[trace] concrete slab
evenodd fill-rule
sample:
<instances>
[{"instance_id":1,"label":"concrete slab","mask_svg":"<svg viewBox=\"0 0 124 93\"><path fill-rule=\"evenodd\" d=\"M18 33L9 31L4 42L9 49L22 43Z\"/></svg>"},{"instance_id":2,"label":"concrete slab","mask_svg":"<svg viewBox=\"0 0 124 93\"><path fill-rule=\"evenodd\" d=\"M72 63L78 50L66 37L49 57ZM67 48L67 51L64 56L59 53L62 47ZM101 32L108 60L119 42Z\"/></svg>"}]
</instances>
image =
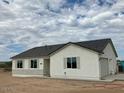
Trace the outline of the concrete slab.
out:
<instances>
[{"instance_id":1,"label":"concrete slab","mask_svg":"<svg viewBox=\"0 0 124 93\"><path fill-rule=\"evenodd\" d=\"M124 74L117 74L115 77L116 80L124 80Z\"/></svg>"},{"instance_id":2,"label":"concrete slab","mask_svg":"<svg viewBox=\"0 0 124 93\"><path fill-rule=\"evenodd\" d=\"M118 74L114 75L111 75L103 78L106 80L114 80L112 81L117 80L124 80L124 74Z\"/></svg>"},{"instance_id":3,"label":"concrete slab","mask_svg":"<svg viewBox=\"0 0 124 93\"><path fill-rule=\"evenodd\" d=\"M40 78L45 79L49 79L62 80L70 80L79 81L83 81L96 82L106 82L107 83L112 82L116 79L110 79L112 78L108 79L96 80L83 79L69 79L61 78L57 78L47 77L45 76Z\"/></svg>"}]
</instances>

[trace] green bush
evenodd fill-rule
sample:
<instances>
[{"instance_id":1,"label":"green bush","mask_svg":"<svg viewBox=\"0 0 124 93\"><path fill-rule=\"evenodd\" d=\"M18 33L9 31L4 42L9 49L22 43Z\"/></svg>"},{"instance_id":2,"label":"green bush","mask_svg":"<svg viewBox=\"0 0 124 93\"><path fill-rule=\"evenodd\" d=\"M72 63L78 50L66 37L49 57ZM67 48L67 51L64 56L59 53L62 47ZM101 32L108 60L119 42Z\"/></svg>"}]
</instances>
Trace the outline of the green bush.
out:
<instances>
[{"instance_id":1,"label":"green bush","mask_svg":"<svg viewBox=\"0 0 124 93\"><path fill-rule=\"evenodd\" d=\"M0 64L0 68L4 69L4 71L11 71L12 69L12 62L10 61L8 62L1 62Z\"/></svg>"},{"instance_id":2,"label":"green bush","mask_svg":"<svg viewBox=\"0 0 124 93\"><path fill-rule=\"evenodd\" d=\"M5 64L0 64L0 68L5 68Z\"/></svg>"}]
</instances>

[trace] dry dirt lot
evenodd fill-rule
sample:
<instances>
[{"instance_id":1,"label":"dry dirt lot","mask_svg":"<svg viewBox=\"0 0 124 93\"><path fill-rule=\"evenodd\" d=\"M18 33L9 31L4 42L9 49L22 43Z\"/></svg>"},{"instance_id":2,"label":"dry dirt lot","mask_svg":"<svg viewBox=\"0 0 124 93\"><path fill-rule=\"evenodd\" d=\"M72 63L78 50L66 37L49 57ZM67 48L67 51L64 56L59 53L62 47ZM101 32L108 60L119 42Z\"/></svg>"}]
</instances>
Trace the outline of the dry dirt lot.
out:
<instances>
[{"instance_id":1,"label":"dry dirt lot","mask_svg":"<svg viewBox=\"0 0 124 93\"><path fill-rule=\"evenodd\" d=\"M124 81L116 81L111 83L95 82L80 81L70 80L62 80L50 79L34 78L18 78L12 77L10 72L4 72L0 71L0 93L124 93Z\"/></svg>"}]
</instances>

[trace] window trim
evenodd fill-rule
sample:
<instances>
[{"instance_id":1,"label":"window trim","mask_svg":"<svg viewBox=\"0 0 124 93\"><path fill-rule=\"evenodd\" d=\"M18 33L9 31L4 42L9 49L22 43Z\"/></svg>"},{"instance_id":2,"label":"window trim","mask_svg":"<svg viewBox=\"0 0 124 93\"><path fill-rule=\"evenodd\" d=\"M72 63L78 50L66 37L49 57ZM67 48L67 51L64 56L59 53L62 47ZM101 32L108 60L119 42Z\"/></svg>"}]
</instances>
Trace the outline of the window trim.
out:
<instances>
[{"instance_id":1,"label":"window trim","mask_svg":"<svg viewBox=\"0 0 124 93\"><path fill-rule=\"evenodd\" d=\"M15 63L16 67L15 68L17 69L24 69L24 60L18 59L20 60L16 60L16 65ZM19 68L18 67L18 62L21 61L22 63L22 68L19 67Z\"/></svg>"},{"instance_id":2,"label":"window trim","mask_svg":"<svg viewBox=\"0 0 124 93\"><path fill-rule=\"evenodd\" d=\"M39 69L39 59L35 58L31 59L29 61L29 69ZM32 68L31 65L31 60L37 60L37 67L36 68Z\"/></svg>"},{"instance_id":3,"label":"window trim","mask_svg":"<svg viewBox=\"0 0 124 93\"><path fill-rule=\"evenodd\" d=\"M74 70L78 69L78 66L77 57L66 57L67 61L66 59L66 69L73 69L71 70L75 69ZM72 62L72 58L76 58L76 68L72 68ZM71 60L71 68L68 68L68 58L70 58Z\"/></svg>"}]
</instances>

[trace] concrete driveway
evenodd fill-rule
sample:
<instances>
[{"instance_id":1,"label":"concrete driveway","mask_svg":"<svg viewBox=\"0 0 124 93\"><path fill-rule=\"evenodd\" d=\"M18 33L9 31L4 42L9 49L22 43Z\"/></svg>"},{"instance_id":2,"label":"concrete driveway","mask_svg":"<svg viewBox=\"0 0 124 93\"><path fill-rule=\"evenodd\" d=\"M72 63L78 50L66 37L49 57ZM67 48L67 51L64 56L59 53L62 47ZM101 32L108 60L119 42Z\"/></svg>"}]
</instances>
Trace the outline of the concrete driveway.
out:
<instances>
[{"instance_id":1,"label":"concrete driveway","mask_svg":"<svg viewBox=\"0 0 124 93\"><path fill-rule=\"evenodd\" d=\"M111 81L118 80L124 80L124 73L118 73L120 74L112 75L108 76L103 79Z\"/></svg>"},{"instance_id":2,"label":"concrete driveway","mask_svg":"<svg viewBox=\"0 0 124 93\"><path fill-rule=\"evenodd\" d=\"M118 80L124 80L124 72L123 74L119 74L115 75L115 79Z\"/></svg>"}]
</instances>

